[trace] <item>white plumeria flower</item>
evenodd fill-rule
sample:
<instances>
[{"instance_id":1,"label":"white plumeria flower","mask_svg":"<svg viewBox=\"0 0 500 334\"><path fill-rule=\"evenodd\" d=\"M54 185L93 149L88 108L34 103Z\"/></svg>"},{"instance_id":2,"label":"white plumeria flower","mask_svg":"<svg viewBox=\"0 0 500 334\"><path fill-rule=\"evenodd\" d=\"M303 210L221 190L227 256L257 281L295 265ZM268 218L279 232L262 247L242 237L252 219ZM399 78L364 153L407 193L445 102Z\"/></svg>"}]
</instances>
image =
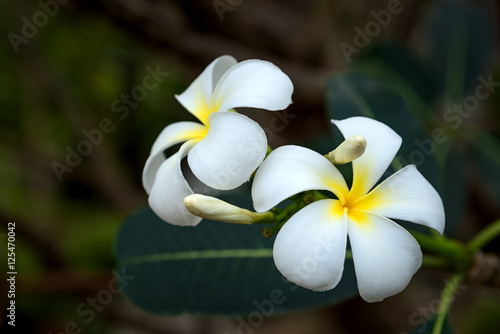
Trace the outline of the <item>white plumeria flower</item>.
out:
<instances>
[{"instance_id":1,"label":"white plumeria flower","mask_svg":"<svg viewBox=\"0 0 500 334\"><path fill-rule=\"evenodd\" d=\"M340 130L346 139L358 134L366 138L367 146L363 155L352 162L353 174L353 183L350 190L338 169L323 156L306 148L295 146L283 146L272 152L257 171L252 188L252 194L255 209L259 212L267 211L285 199L300 192L310 190L324 190L332 192L338 199L326 199L317 201L303 208L287 221L277 235L273 249L273 257L278 270L289 280L301 286L312 290L321 291L332 289L339 283L342 275L348 236L351 247L358 287L361 297L368 302L380 301L403 290L422 263L422 253L419 245L409 232L388 218L399 219L431 227L440 233L444 230L445 217L443 203L438 193L413 165L406 166L372 189L388 167L398 151L402 141L400 136L383 123L364 117L353 117L340 121L332 121Z\"/></svg>"},{"instance_id":2,"label":"white plumeria flower","mask_svg":"<svg viewBox=\"0 0 500 334\"><path fill-rule=\"evenodd\" d=\"M194 82L181 94L176 96L177 100L191 113L198 118L201 123L187 121L174 123L165 127L156 140L143 170L143 185L149 196L149 205L160 218L174 225L193 226L200 222L201 218L190 214L183 205L183 198L194 193L181 172L181 160L186 156L190 168L195 176L206 185L219 190L233 189L246 182L265 157L267 146L267 141L265 133L258 123L243 115L231 110L237 107L248 107L272 110L282 110L290 104L293 85L287 75L270 62L258 60L249 60L238 63L232 56L221 56L212 62ZM177 153L166 159L163 153L168 147L184 142Z\"/></svg>"}]
</instances>

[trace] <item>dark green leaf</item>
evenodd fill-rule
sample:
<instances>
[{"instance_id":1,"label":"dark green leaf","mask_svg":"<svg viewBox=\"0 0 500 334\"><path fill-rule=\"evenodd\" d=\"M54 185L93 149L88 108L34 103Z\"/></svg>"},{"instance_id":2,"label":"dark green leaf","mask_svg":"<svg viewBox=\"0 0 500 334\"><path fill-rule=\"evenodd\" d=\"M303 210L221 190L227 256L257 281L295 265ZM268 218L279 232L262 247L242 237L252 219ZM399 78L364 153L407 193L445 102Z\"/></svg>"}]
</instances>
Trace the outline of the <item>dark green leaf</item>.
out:
<instances>
[{"instance_id":1,"label":"dark green leaf","mask_svg":"<svg viewBox=\"0 0 500 334\"><path fill-rule=\"evenodd\" d=\"M494 43L494 27L492 17L478 5L470 2L440 1L435 5L426 21L426 32L424 37L427 43L426 62L430 73L434 75L439 92L453 101L461 101L477 84L477 77L487 69L489 65Z\"/></svg>"},{"instance_id":2,"label":"dark green leaf","mask_svg":"<svg viewBox=\"0 0 500 334\"><path fill-rule=\"evenodd\" d=\"M421 61L412 54L403 46L393 42L384 42L375 45L364 53L353 63L354 67L362 68L366 74L371 74L391 85L393 89L399 92L403 97L407 99L407 103L413 102L417 99L422 100L415 105L419 105L422 102L426 104L425 109L429 105L436 93L433 84L432 79L421 65ZM425 110L420 110L421 113Z\"/></svg>"},{"instance_id":3,"label":"dark green leaf","mask_svg":"<svg viewBox=\"0 0 500 334\"><path fill-rule=\"evenodd\" d=\"M135 277L124 285L124 293L137 305L147 311L158 314L203 314L232 315L259 312L264 316L289 311L337 303L354 296L357 292L352 262L347 259L342 282L334 289L327 292L313 292L299 287L286 281L275 267L272 257L272 248L273 240L264 239L261 234L262 227L236 225L207 221L203 221L196 227L180 227L171 225L161 220L147 207L125 221L118 234L115 246L115 252L118 263L118 270Z\"/></svg>"}]
</instances>

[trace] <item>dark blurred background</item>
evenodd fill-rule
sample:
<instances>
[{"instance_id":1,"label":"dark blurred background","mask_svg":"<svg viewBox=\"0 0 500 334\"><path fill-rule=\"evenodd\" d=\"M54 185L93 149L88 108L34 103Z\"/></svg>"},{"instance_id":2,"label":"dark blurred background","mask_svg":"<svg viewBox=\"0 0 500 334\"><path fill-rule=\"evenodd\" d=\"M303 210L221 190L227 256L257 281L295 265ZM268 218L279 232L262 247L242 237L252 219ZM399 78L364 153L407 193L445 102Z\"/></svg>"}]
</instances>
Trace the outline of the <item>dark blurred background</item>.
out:
<instances>
[{"instance_id":1,"label":"dark blurred background","mask_svg":"<svg viewBox=\"0 0 500 334\"><path fill-rule=\"evenodd\" d=\"M0 321L2 333L148 333L235 333L238 319L219 317L159 317L146 314L120 295L113 295L109 303L93 315L81 316L78 307L107 287L115 264L112 252L113 239L123 219L148 203L141 184L142 168L153 142L165 125L176 121L194 119L175 99L212 60L225 53L242 60L253 58L270 60L289 75L296 87L283 130L268 132L271 147L289 143L303 143L328 134L329 127L325 109L325 86L330 78L350 66L341 46L344 41L353 46L357 28L375 19L370 12L389 8L391 1L327 1L202 0L184 1L160 0L19 0L0 2L0 26L4 36L0 48L0 224L16 221L16 327L8 326L5 315ZM404 292L381 303L367 304L358 298L329 308L268 318L254 333L400 333L422 324L426 310L433 310L447 276L444 272L422 269ZM500 295L498 290L472 285L461 290L452 309L450 320L457 333L497 333ZM419 31L435 1L400 1L401 8L361 52L383 40L411 47L425 54L427 42L419 37ZM495 200L485 197L481 189L477 189L468 199L464 227L455 234L465 241L477 230L499 216ZM496 0L473 1L494 23L494 46L485 72L500 80L498 56L498 25L500 6ZM496 92L479 107L488 116L470 118L486 131L498 134L500 100ZM247 111L266 129L274 114L263 111ZM156 88L144 89L144 78L154 72L159 73ZM7 307L7 284L1 283L1 310ZM2 229L0 243L5 245L7 230ZM2 268L7 268L5 255L1 255ZM93 139L91 147L81 142Z\"/></svg>"}]
</instances>

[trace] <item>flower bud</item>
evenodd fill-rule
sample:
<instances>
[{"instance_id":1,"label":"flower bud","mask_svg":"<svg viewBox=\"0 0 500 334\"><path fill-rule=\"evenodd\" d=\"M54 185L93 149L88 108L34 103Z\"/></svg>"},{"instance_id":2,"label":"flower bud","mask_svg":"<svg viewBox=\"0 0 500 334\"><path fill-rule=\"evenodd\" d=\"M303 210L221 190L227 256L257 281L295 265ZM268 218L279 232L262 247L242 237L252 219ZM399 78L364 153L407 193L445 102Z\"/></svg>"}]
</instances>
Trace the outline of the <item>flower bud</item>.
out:
<instances>
[{"instance_id":1,"label":"flower bud","mask_svg":"<svg viewBox=\"0 0 500 334\"><path fill-rule=\"evenodd\" d=\"M345 140L334 150L327 155L328 160L337 165L344 164L352 161L360 157L364 152L367 144L366 140L363 136L359 135L355 135L350 137Z\"/></svg>"},{"instance_id":2,"label":"flower bud","mask_svg":"<svg viewBox=\"0 0 500 334\"><path fill-rule=\"evenodd\" d=\"M270 212L260 213L250 211L228 203L217 198L212 197L199 194L194 194L185 197L183 202L185 207L192 214L204 218L228 223L239 224L251 224L254 222L266 219L274 219L274 214Z\"/></svg>"}]
</instances>

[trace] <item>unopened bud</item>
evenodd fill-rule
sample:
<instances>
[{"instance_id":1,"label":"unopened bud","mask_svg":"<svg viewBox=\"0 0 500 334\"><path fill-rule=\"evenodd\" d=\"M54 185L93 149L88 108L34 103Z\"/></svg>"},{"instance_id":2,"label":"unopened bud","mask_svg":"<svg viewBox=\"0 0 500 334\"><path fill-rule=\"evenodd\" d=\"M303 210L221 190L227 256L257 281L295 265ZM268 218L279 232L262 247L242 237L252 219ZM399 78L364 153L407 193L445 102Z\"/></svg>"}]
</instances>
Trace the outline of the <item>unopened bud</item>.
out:
<instances>
[{"instance_id":1,"label":"unopened bud","mask_svg":"<svg viewBox=\"0 0 500 334\"><path fill-rule=\"evenodd\" d=\"M364 152L367 144L366 140L363 136L359 135L355 135L350 137L345 140L334 150L327 155L328 160L337 165L344 164L352 161L360 157Z\"/></svg>"},{"instance_id":2,"label":"unopened bud","mask_svg":"<svg viewBox=\"0 0 500 334\"><path fill-rule=\"evenodd\" d=\"M195 194L185 197L183 202L185 207L192 214L204 218L228 223L239 224L251 224L254 222L262 220L271 220L274 218L274 214L270 212L258 213L247 210L228 203L217 198L212 197L199 194Z\"/></svg>"}]
</instances>

